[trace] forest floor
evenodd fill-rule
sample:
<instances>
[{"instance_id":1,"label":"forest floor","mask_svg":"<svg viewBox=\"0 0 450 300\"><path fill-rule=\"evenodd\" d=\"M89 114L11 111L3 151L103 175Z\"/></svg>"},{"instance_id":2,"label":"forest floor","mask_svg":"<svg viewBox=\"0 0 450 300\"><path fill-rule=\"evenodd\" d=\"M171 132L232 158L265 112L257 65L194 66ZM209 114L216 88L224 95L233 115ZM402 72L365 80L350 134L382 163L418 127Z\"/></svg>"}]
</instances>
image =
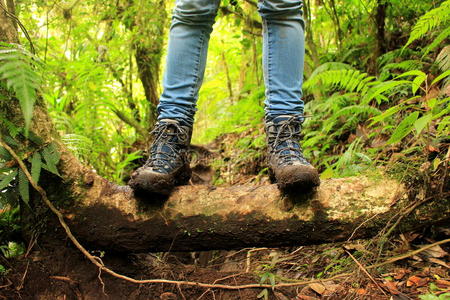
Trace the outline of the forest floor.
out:
<instances>
[{"instance_id":1,"label":"forest floor","mask_svg":"<svg viewBox=\"0 0 450 300\"><path fill-rule=\"evenodd\" d=\"M449 224L435 225L418 232L407 232L387 238L380 237L370 240L351 240L341 243L285 248L253 248L182 253L149 253L129 254L108 252L108 249L94 250L87 245L92 254L99 256L107 266L119 273L138 279L156 278L233 286L258 283L271 284L284 282L285 286L273 288L246 288L235 290L163 283L140 285L99 273L99 269L93 265L73 246L54 219L54 226L46 226L47 232L41 232L38 238L31 238L26 253L13 259L0 262L9 269L6 276L0 277L0 299L203 299L297 299L420 299L450 299L450 244L437 245L393 263L384 263L397 256L450 237ZM237 150L218 149L219 145L230 145L229 140L239 136L226 136L209 147L216 147L216 152L209 152L207 148L198 147L194 170L196 174L193 179L194 184L209 184L218 174L225 179L221 184L230 184L250 182L268 185L268 178L259 171L264 158L256 156L249 160L240 160L232 155L240 155ZM215 165L212 161L219 155L222 160L230 163Z\"/></svg>"}]
</instances>

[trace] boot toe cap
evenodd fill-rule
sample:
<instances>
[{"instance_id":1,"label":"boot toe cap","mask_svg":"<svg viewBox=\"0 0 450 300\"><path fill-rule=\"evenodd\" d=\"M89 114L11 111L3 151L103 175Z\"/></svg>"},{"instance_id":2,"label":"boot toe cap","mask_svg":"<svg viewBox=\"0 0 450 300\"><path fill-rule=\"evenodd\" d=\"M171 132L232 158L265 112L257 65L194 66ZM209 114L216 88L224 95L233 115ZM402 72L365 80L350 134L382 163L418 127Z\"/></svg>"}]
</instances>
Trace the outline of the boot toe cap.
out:
<instances>
[{"instance_id":1,"label":"boot toe cap","mask_svg":"<svg viewBox=\"0 0 450 300\"><path fill-rule=\"evenodd\" d=\"M281 168L275 172L275 176L277 181L278 186L282 189L289 189L294 188L305 189L312 188L316 186L320 185L320 180L319 175L316 169L309 165L291 165Z\"/></svg>"},{"instance_id":2,"label":"boot toe cap","mask_svg":"<svg viewBox=\"0 0 450 300\"><path fill-rule=\"evenodd\" d=\"M133 173L129 182L130 187L137 192L142 192L157 193L167 195L174 189L175 183L173 177L168 174L159 173L154 171L149 168L140 168Z\"/></svg>"}]
</instances>

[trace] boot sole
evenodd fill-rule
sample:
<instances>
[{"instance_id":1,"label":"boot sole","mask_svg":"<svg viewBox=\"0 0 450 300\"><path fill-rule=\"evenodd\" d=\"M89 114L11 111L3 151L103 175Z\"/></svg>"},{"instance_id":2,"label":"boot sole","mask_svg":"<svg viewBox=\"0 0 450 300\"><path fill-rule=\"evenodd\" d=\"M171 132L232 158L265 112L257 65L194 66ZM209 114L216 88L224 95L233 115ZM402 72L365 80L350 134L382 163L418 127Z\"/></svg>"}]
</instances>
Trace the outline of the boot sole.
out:
<instances>
[{"instance_id":1,"label":"boot sole","mask_svg":"<svg viewBox=\"0 0 450 300\"><path fill-rule=\"evenodd\" d=\"M276 183L278 188L283 192L288 193L309 192L314 188L320 185L320 179L317 171L301 172L297 172L295 175L296 180L292 181L281 180L277 178L275 174L271 168L269 168L269 177L272 183Z\"/></svg>"},{"instance_id":2,"label":"boot sole","mask_svg":"<svg viewBox=\"0 0 450 300\"><path fill-rule=\"evenodd\" d=\"M191 177L192 172L188 164L186 164L181 167L171 174L159 174L154 172L138 171L137 170L138 174L129 181L129 184L133 190L137 193L141 194L145 193L156 194L167 196L171 193L176 186L184 185L188 183Z\"/></svg>"}]
</instances>

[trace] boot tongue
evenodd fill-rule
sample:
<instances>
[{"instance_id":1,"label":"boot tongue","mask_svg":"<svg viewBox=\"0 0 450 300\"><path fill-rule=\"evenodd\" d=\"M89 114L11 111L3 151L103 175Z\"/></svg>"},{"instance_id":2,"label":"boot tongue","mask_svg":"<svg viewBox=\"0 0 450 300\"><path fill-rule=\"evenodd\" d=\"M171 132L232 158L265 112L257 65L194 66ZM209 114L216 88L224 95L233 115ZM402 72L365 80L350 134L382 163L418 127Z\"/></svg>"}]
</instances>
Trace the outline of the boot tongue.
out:
<instances>
[{"instance_id":1,"label":"boot tongue","mask_svg":"<svg viewBox=\"0 0 450 300\"><path fill-rule=\"evenodd\" d=\"M167 124L167 125L164 130L164 133L167 134L167 142L173 142L175 143L180 142L180 135L184 134L180 132L179 131L178 127L181 127L181 125L178 121L170 119L164 119L160 120L161 125L162 124Z\"/></svg>"},{"instance_id":2,"label":"boot tongue","mask_svg":"<svg viewBox=\"0 0 450 300\"><path fill-rule=\"evenodd\" d=\"M300 146L295 139L299 137L295 133L300 131L302 120L302 116L282 115L273 118L269 123L273 123L268 126L268 128L270 139L273 143L277 137L282 140L274 147L277 149L285 149L280 152L280 155L286 155L288 158L290 154L296 157L297 151L300 151ZM283 130L283 133L278 131ZM281 127L285 125L283 129Z\"/></svg>"}]
</instances>

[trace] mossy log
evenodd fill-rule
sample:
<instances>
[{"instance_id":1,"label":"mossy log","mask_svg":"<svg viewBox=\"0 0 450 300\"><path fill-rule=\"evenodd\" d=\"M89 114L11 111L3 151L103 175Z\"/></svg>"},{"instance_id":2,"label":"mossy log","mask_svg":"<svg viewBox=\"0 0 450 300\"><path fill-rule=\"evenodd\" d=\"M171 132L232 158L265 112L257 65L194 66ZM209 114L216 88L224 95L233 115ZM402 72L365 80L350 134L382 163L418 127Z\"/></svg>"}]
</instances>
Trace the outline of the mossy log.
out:
<instances>
[{"instance_id":1,"label":"mossy log","mask_svg":"<svg viewBox=\"0 0 450 300\"><path fill-rule=\"evenodd\" d=\"M91 186L79 201L75 204L67 215L70 224L77 237L92 246L110 250L130 252L153 251L186 251L239 248L261 246L268 247L295 246L370 237L377 235L395 215L408 205L408 197L404 187L393 179L370 179L366 177L356 177L324 180L316 191L306 195L286 196L281 194L275 185L219 187L203 186L181 186L167 199L160 199L150 196L137 198L128 187L118 187L104 180L96 180L91 177L86 180ZM403 220L398 228L404 230L446 219L450 216L449 201L444 199L437 200L431 205L424 204L415 212Z\"/></svg>"}]
</instances>

